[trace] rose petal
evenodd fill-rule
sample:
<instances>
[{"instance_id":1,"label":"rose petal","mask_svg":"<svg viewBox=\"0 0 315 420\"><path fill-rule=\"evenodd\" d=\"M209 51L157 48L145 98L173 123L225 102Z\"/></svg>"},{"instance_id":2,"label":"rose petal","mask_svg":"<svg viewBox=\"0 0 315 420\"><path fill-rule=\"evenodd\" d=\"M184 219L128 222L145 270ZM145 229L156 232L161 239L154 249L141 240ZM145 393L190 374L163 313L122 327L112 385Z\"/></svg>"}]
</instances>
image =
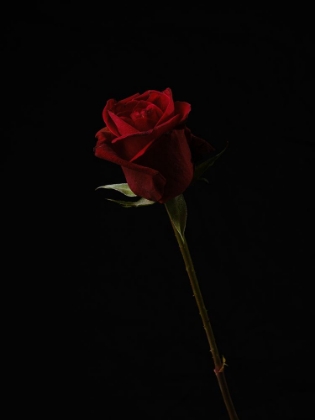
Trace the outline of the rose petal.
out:
<instances>
[{"instance_id":1,"label":"rose petal","mask_svg":"<svg viewBox=\"0 0 315 420\"><path fill-rule=\"evenodd\" d=\"M104 127L96 133L95 137L97 138L97 143L95 147L102 143L103 142L110 142L115 139L115 135L111 133L107 127Z\"/></svg>"},{"instance_id":2,"label":"rose petal","mask_svg":"<svg viewBox=\"0 0 315 420\"><path fill-rule=\"evenodd\" d=\"M108 114L108 111L115 105L116 101L115 99L109 99L106 103L105 107L103 108L102 115L103 120L110 131L117 136L119 135L119 133L116 126Z\"/></svg>"},{"instance_id":3,"label":"rose petal","mask_svg":"<svg viewBox=\"0 0 315 420\"><path fill-rule=\"evenodd\" d=\"M148 100L149 101L153 103L160 108L163 112L164 113L167 109L169 107L168 113L172 113L174 110L174 106L172 97L163 93L154 91L149 95Z\"/></svg>"},{"instance_id":4,"label":"rose petal","mask_svg":"<svg viewBox=\"0 0 315 420\"><path fill-rule=\"evenodd\" d=\"M169 89L164 90L163 94L160 93L160 94L155 97L157 98L152 99L153 102L160 107L161 110L163 110L163 114L159 120L159 124L161 124L174 115L174 102L172 97L172 93L171 89L167 88Z\"/></svg>"},{"instance_id":5,"label":"rose petal","mask_svg":"<svg viewBox=\"0 0 315 420\"><path fill-rule=\"evenodd\" d=\"M184 129L173 130L169 133L162 136L150 144L150 146L146 148L145 153L132 162L134 163L152 168L158 171L166 180L164 191L161 197L158 201L162 203L182 193L191 183L194 169L190 150ZM144 197L150 199L148 195Z\"/></svg>"},{"instance_id":6,"label":"rose petal","mask_svg":"<svg viewBox=\"0 0 315 420\"><path fill-rule=\"evenodd\" d=\"M188 117L189 114L191 110L191 106L189 103L180 101L176 101L174 104L175 110L175 114L179 114L181 116L180 119L180 123L184 122Z\"/></svg>"},{"instance_id":7,"label":"rose petal","mask_svg":"<svg viewBox=\"0 0 315 420\"><path fill-rule=\"evenodd\" d=\"M103 143L108 143L113 151L124 160L131 160L138 154L142 151L145 151L146 146L152 142L155 138L152 131L136 134L130 136L122 137L117 137L111 133L107 127L105 127L96 133L97 142L96 147L101 147Z\"/></svg>"},{"instance_id":8,"label":"rose petal","mask_svg":"<svg viewBox=\"0 0 315 420\"><path fill-rule=\"evenodd\" d=\"M116 115L111 111L108 111L107 115L108 115L112 122L115 124L116 130L118 133L118 135L130 135L135 134L139 132L139 130L128 123L121 118ZM111 129L110 126L109 129Z\"/></svg>"},{"instance_id":9,"label":"rose petal","mask_svg":"<svg viewBox=\"0 0 315 420\"><path fill-rule=\"evenodd\" d=\"M113 99L108 100L103 110L102 114L103 120L111 132L117 136L124 134L130 133L131 134L139 131L129 125L125 125L127 121L123 121L117 114L119 114L123 108L126 108L127 114L129 109L131 110L133 106L136 106L136 101L133 99L140 95L136 94L131 96L131 97L124 100L118 102ZM119 130L126 130L123 133ZM129 99L129 102L126 101Z\"/></svg>"},{"instance_id":10,"label":"rose petal","mask_svg":"<svg viewBox=\"0 0 315 420\"><path fill-rule=\"evenodd\" d=\"M165 180L163 176L156 170L148 167L133 163L121 158L111 147L111 145L104 142L96 146L94 150L97 157L110 161L121 166L130 189L138 196L154 201L159 201L163 195Z\"/></svg>"},{"instance_id":11,"label":"rose petal","mask_svg":"<svg viewBox=\"0 0 315 420\"><path fill-rule=\"evenodd\" d=\"M145 198L151 201L160 202L163 196L166 181L162 174L150 168L144 166L138 165L128 162L130 164L127 166L122 166L123 171L130 189L137 195L141 197ZM134 165L133 167L130 165Z\"/></svg>"}]
</instances>

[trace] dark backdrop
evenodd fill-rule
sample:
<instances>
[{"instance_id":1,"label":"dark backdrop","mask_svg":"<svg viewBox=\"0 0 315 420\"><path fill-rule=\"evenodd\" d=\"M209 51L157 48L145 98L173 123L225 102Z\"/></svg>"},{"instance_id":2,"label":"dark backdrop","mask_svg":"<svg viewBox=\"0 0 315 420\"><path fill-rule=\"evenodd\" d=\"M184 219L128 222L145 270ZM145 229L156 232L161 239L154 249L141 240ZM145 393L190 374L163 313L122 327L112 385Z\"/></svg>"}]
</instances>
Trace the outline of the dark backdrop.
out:
<instances>
[{"instance_id":1,"label":"dark backdrop","mask_svg":"<svg viewBox=\"0 0 315 420\"><path fill-rule=\"evenodd\" d=\"M192 103L188 124L195 134L206 139L220 151L229 140L228 150L207 174L208 183L191 186L184 194L188 208L187 238L218 346L227 361L226 375L240 419L309 419L314 400L313 329L314 232L313 223L314 147L314 59L308 31L278 20L273 22L255 9L246 13L162 12L134 17L95 10L91 12L78 5L74 8L54 4L8 16L3 45L3 114L2 135L4 152L1 157L4 328L9 372L7 387L13 411L20 409L45 418L54 411L61 415L116 419L126 416L149 419L228 419L213 372L211 356L183 262L165 210L161 204L138 209L123 209L105 198L118 198L118 193L94 189L100 185L125 182L121 168L94 157L95 134L103 125L101 112L108 98L120 99L144 90L172 88L174 99Z\"/></svg>"}]
</instances>

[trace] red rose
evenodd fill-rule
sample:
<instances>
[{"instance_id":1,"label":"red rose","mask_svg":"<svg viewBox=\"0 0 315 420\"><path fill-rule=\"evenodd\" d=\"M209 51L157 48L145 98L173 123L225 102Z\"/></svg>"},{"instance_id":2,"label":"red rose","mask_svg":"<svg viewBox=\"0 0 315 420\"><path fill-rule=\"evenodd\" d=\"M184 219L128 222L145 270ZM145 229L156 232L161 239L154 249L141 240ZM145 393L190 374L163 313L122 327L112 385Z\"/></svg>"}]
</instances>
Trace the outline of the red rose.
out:
<instances>
[{"instance_id":1,"label":"red rose","mask_svg":"<svg viewBox=\"0 0 315 420\"><path fill-rule=\"evenodd\" d=\"M154 201L163 203L181 194L191 183L194 171L194 161L204 154L215 150L209 143L193 135L189 129L184 124L191 109L190 103L173 101L171 88L167 88L162 92L150 90L142 94L138 93L120 101L112 99L108 100L102 114L106 126L96 133L97 142L94 151L97 157L113 162L121 166L130 189L138 196Z\"/></svg>"}]
</instances>

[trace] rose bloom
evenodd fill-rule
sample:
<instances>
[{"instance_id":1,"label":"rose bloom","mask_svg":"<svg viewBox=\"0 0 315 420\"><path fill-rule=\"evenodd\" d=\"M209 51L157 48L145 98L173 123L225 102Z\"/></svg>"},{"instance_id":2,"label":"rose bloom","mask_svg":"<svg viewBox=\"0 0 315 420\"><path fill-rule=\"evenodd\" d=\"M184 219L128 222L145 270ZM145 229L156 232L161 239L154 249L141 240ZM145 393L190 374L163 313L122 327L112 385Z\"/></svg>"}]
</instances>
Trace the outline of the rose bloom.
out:
<instances>
[{"instance_id":1,"label":"rose bloom","mask_svg":"<svg viewBox=\"0 0 315 420\"><path fill-rule=\"evenodd\" d=\"M187 102L173 101L172 90L168 88L161 92L153 90L149 90L142 94L138 93L120 101L113 99L108 100L102 114L104 122L106 126L96 133L97 142L94 151L96 156L120 165L130 188L136 195L160 203L164 203L185 191L192 181L194 172L194 162L199 159L205 154L215 150L212 146L204 140L192 134L185 124L187 118L192 106Z\"/></svg>"}]
</instances>

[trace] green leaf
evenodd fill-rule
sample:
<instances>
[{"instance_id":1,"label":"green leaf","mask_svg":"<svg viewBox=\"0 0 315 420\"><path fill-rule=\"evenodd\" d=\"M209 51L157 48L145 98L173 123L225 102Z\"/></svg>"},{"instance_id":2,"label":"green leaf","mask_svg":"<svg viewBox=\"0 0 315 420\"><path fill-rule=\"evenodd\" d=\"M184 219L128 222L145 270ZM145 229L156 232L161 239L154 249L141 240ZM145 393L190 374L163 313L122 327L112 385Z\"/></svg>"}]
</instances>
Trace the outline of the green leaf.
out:
<instances>
[{"instance_id":1,"label":"green leaf","mask_svg":"<svg viewBox=\"0 0 315 420\"><path fill-rule=\"evenodd\" d=\"M226 146L220 153L219 153L216 155L196 166L194 173L194 176L193 181L202 180L206 180L203 178L201 178L201 175L205 173L212 165L213 167L214 162L224 153L228 146L228 142Z\"/></svg>"},{"instance_id":2,"label":"green leaf","mask_svg":"<svg viewBox=\"0 0 315 420\"><path fill-rule=\"evenodd\" d=\"M186 226L187 218L187 206L183 195L182 194L164 203L172 224L181 237L183 242L185 242L185 238L184 234Z\"/></svg>"},{"instance_id":3,"label":"green leaf","mask_svg":"<svg viewBox=\"0 0 315 420\"><path fill-rule=\"evenodd\" d=\"M151 201L144 198L141 198L137 201L126 201L110 199L106 199L109 201L115 202L115 203L119 204L125 208L137 207L151 205L157 202L153 201Z\"/></svg>"},{"instance_id":4,"label":"green leaf","mask_svg":"<svg viewBox=\"0 0 315 420\"><path fill-rule=\"evenodd\" d=\"M132 192L128 184L126 183L122 183L120 184L114 184L101 186L96 188L96 190L99 189L103 188L106 189L113 189L129 197L136 197L137 195Z\"/></svg>"}]
</instances>

